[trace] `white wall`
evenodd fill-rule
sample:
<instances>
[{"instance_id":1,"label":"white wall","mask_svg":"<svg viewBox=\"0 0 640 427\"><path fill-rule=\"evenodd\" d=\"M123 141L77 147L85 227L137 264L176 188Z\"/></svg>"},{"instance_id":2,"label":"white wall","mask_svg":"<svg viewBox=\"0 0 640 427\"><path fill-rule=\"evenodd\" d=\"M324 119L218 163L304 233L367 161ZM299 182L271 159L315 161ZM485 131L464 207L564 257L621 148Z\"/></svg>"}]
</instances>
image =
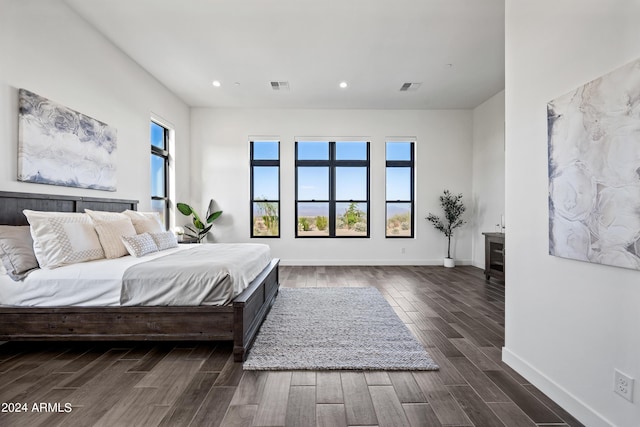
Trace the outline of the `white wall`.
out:
<instances>
[{"instance_id":1,"label":"white wall","mask_svg":"<svg viewBox=\"0 0 640 427\"><path fill-rule=\"evenodd\" d=\"M150 205L149 121L152 115L162 118L173 125L176 131L176 172L186 177L177 181L176 193L183 197L189 194L189 110L185 104L95 30L59 0L44 1L32 0L0 0L0 190L9 191L136 199L140 200L140 209L148 209ZM115 127L118 131L117 166L117 192L109 192L17 182L18 101L17 88L24 88Z\"/></svg>"},{"instance_id":2,"label":"white wall","mask_svg":"<svg viewBox=\"0 0 640 427\"><path fill-rule=\"evenodd\" d=\"M506 343L503 353L504 360L588 426L640 426L640 334L640 272L548 256L547 102L640 56L640 26L636 23L640 12L640 1L561 0L552 2L506 0L506 195L508 282L506 297ZM635 403L631 403L612 393L614 367L636 378Z\"/></svg>"},{"instance_id":3,"label":"white wall","mask_svg":"<svg viewBox=\"0 0 640 427\"><path fill-rule=\"evenodd\" d=\"M194 166L191 179L194 184L193 203L204 211L210 198L214 198L224 213L214 225L215 240L220 242L249 241L250 230L249 207L249 136L276 136L281 142L281 239L254 239L271 246L273 254L289 264L441 264L446 252L446 239L424 220L428 212L441 213L438 198L445 188L463 193L470 202L471 186L472 125L470 111L312 110L278 110L204 109L191 109L192 160ZM296 136L364 137L371 141L371 239L295 239L294 201L295 197L294 142ZM384 237L385 221L385 137L412 136L417 138L416 150L417 160L416 239L388 239ZM455 256L458 262L471 263L471 234L468 226L457 233Z\"/></svg>"},{"instance_id":4,"label":"white wall","mask_svg":"<svg viewBox=\"0 0 640 427\"><path fill-rule=\"evenodd\" d=\"M473 110L472 200L473 211L469 221L473 231L472 238L473 265L484 269L485 259L483 232L497 232L496 224L500 224L505 205L505 154L504 139L505 127L504 123L505 113L504 92L503 90Z\"/></svg>"}]
</instances>

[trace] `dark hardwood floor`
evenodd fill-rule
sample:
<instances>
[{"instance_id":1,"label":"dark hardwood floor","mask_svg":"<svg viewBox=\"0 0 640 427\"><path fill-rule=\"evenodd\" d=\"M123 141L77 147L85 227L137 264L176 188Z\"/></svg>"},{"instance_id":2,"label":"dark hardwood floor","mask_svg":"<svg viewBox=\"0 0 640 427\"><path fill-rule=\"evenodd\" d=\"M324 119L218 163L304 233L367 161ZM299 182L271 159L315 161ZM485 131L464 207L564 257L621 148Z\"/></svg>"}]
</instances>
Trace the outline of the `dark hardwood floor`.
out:
<instances>
[{"instance_id":1,"label":"dark hardwood floor","mask_svg":"<svg viewBox=\"0 0 640 427\"><path fill-rule=\"evenodd\" d=\"M0 426L283 426L479 426L582 426L579 422L501 361L501 350L504 338L504 286L485 282L482 270L467 266L448 269L441 267L281 267L281 285L288 287L375 286L382 292L401 318L425 346L442 369L430 372L358 372L351 371L287 372L243 372L241 364L234 363L230 343L8 343L0 346Z\"/></svg>"}]
</instances>

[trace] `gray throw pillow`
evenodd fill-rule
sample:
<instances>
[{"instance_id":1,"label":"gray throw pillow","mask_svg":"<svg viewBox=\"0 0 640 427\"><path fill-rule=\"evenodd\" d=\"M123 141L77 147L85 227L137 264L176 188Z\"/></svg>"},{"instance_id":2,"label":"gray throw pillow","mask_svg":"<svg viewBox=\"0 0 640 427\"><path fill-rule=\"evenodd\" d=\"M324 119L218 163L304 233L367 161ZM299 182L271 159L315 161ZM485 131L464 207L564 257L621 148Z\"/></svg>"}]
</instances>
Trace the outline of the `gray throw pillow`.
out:
<instances>
[{"instance_id":1,"label":"gray throw pillow","mask_svg":"<svg viewBox=\"0 0 640 427\"><path fill-rule=\"evenodd\" d=\"M8 275L14 280L17 281L24 279L31 271L39 267L33 248L33 241L30 232L29 226L14 226L0 225L0 257Z\"/></svg>"}]
</instances>

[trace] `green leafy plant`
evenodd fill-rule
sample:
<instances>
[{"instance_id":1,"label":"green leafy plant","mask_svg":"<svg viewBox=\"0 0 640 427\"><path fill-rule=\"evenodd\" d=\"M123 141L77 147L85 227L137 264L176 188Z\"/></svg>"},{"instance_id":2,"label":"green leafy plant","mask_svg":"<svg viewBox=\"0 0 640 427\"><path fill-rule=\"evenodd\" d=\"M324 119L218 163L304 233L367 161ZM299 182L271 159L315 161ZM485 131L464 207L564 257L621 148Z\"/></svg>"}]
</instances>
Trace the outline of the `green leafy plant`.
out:
<instances>
[{"instance_id":1,"label":"green leafy plant","mask_svg":"<svg viewBox=\"0 0 640 427\"><path fill-rule=\"evenodd\" d=\"M325 216L317 216L315 222L318 229L318 230L323 231L327 229L328 223L328 218Z\"/></svg>"},{"instance_id":2,"label":"green leafy plant","mask_svg":"<svg viewBox=\"0 0 640 427\"><path fill-rule=\"evenodd\" d=\"M309 222L308 218L304 217L303 217L299 219L299 224L303 231L310 231L311 227L311 225Z\"/></svg>"},{"instance_id":3,"label":"green leafy plant","mask_svg":"<svg viewBox=\"0 0 640 427\"><path fill-rule=\"evenodd\" d=\"M189 237L197 239L197 243L201 243L213 226L212 222L216 220L222 213L222 211L218 211L212 212L213 203L210 203L205 217L205 221L203 222L195 210L189 205L185 203L177 203L177 208L179 212L186 216L192 216L193 225L185 225L185 227L189 232L184 234Z\"/></svg>"},{"instance_id":4,"label":"green leafy plant","mask_svg":"<svg viewBox=\"0 0 640 427\"><path fill-rule=\"evenodd\" d=\"M346 225L347 229L351 230L356 223L360 222L364 215L364 212L358 209L358 204L354 202L351 202L348 208L344 214L343 217L344 224Z\"/></svg>"},{"instance_id":5,"label":"green leafy plant","mask_svg":"<svg viewBox=\"0 0 640 427\"><path fill-rule=\"evenodd\" d=\"M439 197L440 203L444 212L444 217L442 220L440 217L430 213L428 215L425 219L433 224L435 228L443 233L448 239L447 258L451 258L450 252L451 238L453 235L453 230L465 224L465 221L461 218L466 209L462 201L462 194L453 195L448 190L444 190L444 194Z\"/></svg>"}]
</instances>

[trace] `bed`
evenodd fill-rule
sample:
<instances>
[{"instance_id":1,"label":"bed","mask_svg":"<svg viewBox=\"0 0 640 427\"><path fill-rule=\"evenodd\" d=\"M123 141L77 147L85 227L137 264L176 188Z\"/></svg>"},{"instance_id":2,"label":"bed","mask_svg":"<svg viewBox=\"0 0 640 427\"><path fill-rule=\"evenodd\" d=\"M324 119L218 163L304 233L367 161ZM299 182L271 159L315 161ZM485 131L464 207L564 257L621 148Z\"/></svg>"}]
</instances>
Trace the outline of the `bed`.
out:
<instances>
[{"instance_id":1,"label":"bed","mask_svg":"<svg viewBox=\"0 0 640 427\"><path fill-rule=\"evenodd\" d=\"M228 304L219 306L206 305L188 306L110 306L88 307L65 306L43 307L12 307L0 306L0 340L114 340L141 341L145 340L216 341L233 341L235 361L243 361L256 335L278 292L279 284L278 269L279 259L271 259L266 267L249 283L247 287ZM131 200L49 195L43 194L0 192L0 225L28 225L22 210L66 212L82 212L86 209L102 211L118 212L137 209L137 201Z\"/></svg>"}]
</instances>

